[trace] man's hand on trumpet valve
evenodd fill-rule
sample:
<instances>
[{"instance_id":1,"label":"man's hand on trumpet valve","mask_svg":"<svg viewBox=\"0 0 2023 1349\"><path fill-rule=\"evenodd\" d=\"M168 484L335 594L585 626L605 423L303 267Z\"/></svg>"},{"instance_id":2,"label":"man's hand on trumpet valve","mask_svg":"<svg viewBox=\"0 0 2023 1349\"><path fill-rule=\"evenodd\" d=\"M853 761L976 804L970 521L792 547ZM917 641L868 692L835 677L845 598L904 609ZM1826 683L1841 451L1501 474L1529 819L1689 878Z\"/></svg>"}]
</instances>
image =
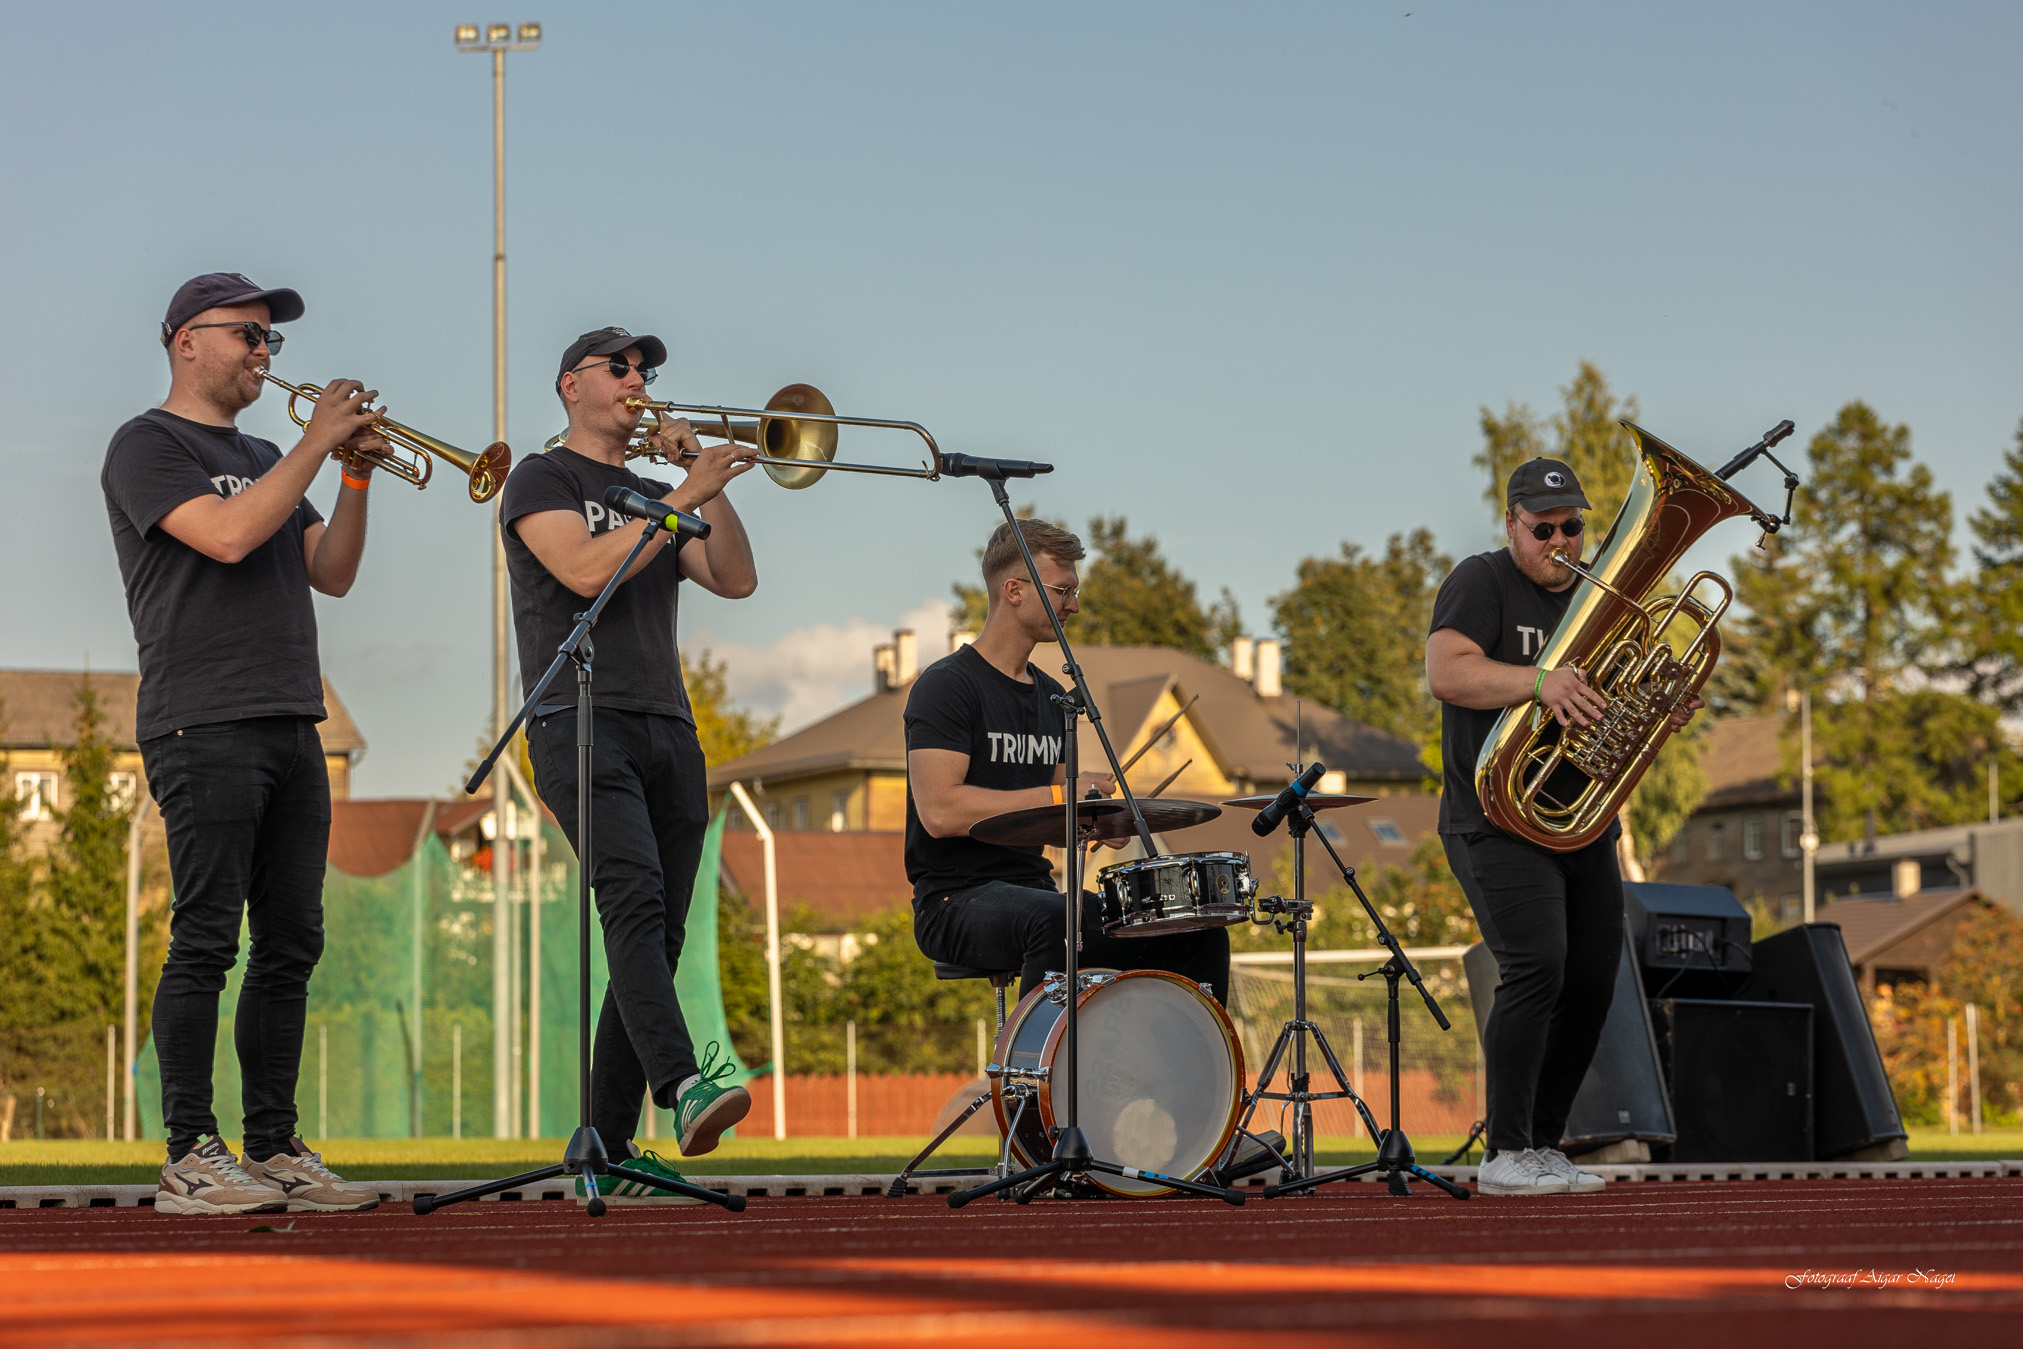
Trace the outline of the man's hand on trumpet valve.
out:
<instances>
[{"instance_id":1,"label":"man's hand on trumpet valve","mask_svg":"<svg viewBox=\"0 0 2023 1349\"><path fill-rule=\"evenodd\" d=\"M702 502L712 499L723 491L730 481L754 467L753 458L757 450L735 443L712 443L706 445L699 442L686 419L679 419L670 425L679 429L681 452L693 453L693 459L675 460L676 450L666 450L670 459L686 469L687 477L685 484L703 493ZM667 435L670 427L663 424L661 435ZM658 435L655 443L663 443Z\"/></svg>"},{"instance_id":2,"label":"man's hand on trumpet valve","mask_svg":"<svg viewBox=\"0 0 2023 1349\"><path fill-rule=\"evenodd\" d=\"M368 407L379 391L365 389L358 381L339 378L317 393L311 415L304 427L303 440L315 443L326 453L336 453L349 442L372 429L379 410Z\"/></svg>"}]
</instances>

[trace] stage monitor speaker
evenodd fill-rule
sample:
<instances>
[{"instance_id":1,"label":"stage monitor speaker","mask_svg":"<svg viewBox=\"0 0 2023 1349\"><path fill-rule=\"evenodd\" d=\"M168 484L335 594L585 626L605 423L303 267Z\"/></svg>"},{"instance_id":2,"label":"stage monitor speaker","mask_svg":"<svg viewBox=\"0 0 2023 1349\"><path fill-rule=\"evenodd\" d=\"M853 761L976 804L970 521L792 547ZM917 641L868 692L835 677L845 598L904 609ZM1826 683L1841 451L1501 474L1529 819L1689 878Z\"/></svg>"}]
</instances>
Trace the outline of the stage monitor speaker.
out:
<instances>
[{"instance_id":1,"label":"stage monitor speaker","mask_svg":"<svg viewBox=\"0 0 2023 1349\"><path fill-rule=\"evenodd\" d=\"M1615 996L1593 1059L1572 1107L1561 1146L1570 1155L1586 1154L1630 1138L1654 1144L1670 1144L1676 1136L1652 1028L1626 933L1618 964ZM1485 945L1479 942L1467 950L1463 960L1479 1037L1494 1003L1499 977L1495 958Z\"/></svg>"},{"instance_id":2,"label":"stage monitor speaker","mask_svg":"<svg viewBox=\"0 0 2023 1349\"><path fill-rule=\"evenodd\" d=\"M1644 977L1646 997L1734 997L1736 985L1751 969L1751 918L1747 909L1724 887L1625 881L1625 910L1628 930Z\"/></svg>"},{"instance_id":3,"label":"stage monitor speaker","mask_svg":"<svg viewBox=\"0 0 2023 1349\"><path fill-rule=\"evenodd\" d=\"M1669 1156L1673 1162L1752 1162L1813 1160L1812 1008L1805 1004L1659 998L1651 1003L1658 1043L1669 1083L1677 1135Z\"/></svg>"},{"instance_id":4,"label":"stage monitor speaker","mask_svg":"<svg viewBox=\"0 0 2023 1349\"><path fill-rule=\"evenodd\" d=\"M1761 1001L1809 1004L1813 1009L1814 1129L1816 1154L1820 1159L1901 1160L1908 1156L1907 1137L1866 1011L1859 996L1839 925L1830 921L1797 926L1754 943L1752 973L1737 991L1739 997Z\"/></svg>"}]
</instances>

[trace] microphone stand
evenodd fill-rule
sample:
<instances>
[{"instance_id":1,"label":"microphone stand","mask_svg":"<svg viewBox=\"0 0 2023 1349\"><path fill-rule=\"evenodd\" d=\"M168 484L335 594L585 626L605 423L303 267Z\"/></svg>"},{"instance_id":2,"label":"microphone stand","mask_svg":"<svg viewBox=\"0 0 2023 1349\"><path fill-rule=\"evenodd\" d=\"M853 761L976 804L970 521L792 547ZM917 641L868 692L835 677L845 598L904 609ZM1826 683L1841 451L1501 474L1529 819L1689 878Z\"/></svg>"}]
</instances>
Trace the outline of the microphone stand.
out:
<instances>
[{"instance_id":1,"label":"microphone stand","mask_svg":"<svg viewBox=\"0 0 2023 1349\"><path fill-rule=\"evenodd\" d=\"M466 783L467 794L475 793L564 666L573 662L577 670L578 853L579 1017L579 1124L568 1141L562 1163L441 1195L417 1195L412 1202L413 1213L421 1216L450 1205L529 1186L567 1173L582 1178L589 1217L603 1217L607 1204L599 1192L597 1176L606 1175L721 1206L732 1213L745 1210L746 1198L612 1164L591 1119L591 877L595 852L591 816L594 749L592 679L594 647L589 634L612 595L662 525L656 520L648 520L638 541L588 609L576 615L576 625L558 649L557 656L527 696L515 718ZM494 921L507 921L502 912Z\"/></svg>"},{"instance_id":2,"label":"microphone stand","mask_svg":"<svg viewBox=\"0 0 2023 1349\"><path fill-rule=\"evenodd\" d=\"M1160 855L1102 723L1099 709L1087 691L1085 679L1013 510L1005 484L1006 471L1028 466L978 460L974 475L985 478L1019 548L1029 576L1046 608L1071 686L1055 699L1064 716L1065 827L1064 890L1066 944L1062 1040L1054 1067L1054 1099L1062 1103L1052 1158L1045 1163L948 1196L949 1207L958 1210L977 1198L1017 1187L1016 1201L1026 1204L1050 1180L1067 1180L1091 1172L1145 1180L1242 1206L1245 1196L1240 1191L1151 1172L1095 1157L1078 1121L1078 1006L1081 989L1078 961L1083 866L1075 784L1079 774L1077 719L1086 713L1125 800L1147 859Z\"/></svg>"},{"instance_id":3,"label":"microphone stand","mask_svg":"<svg viewBox=\"0 0 2023 1349\"><path fill-rule=\"evenodd\" d=\"M1310 807L1302 800L1295 804L1288 817L1296 833L1309 831L1318 839L1358 900L1375 929L1380 944L1390 952L1390 958L1376 970L1358 976L1358 980L1380 974L1386 979L1388 994L1389 1081L1391 1102L1390 1128L1377 1137L1378 1151L1375 1161L1265 1187L1263 1195L1270 1198L1368 1174L1385 1176L1389 1195L1409 1196L1408 1176L1424 1180L1459 1200L1471 1199L1470 1191L1417 1165L1411 1144L1400 1124L1400 1050L1401 1038L1399 980L1408 979L1419 993L1437 1025L1445 1032L1451 1025L1400 944L1357 881L1355 869L1344 863L1325 833L1319 829ZM1341 1073L1330 1052L1328 1058L1339 1082Z\"/></svg>"}]
</instances>

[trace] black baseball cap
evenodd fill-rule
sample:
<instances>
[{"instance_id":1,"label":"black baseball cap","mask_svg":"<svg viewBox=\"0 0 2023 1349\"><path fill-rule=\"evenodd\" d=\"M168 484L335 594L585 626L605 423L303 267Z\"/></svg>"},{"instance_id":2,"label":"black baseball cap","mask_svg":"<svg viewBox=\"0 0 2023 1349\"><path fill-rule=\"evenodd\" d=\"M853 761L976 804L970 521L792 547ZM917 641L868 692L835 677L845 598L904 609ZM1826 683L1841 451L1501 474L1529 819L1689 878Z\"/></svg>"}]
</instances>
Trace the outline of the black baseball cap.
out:
<instances>
[{"instance_id":1,"label":"black baseball cap","mask_svg":"<svg viewBox=\"0 0 2023 1349\"><path fill-rule=\"evenodd\" d=\"M631 346L639 348L643 365L650 368L658 368L667 360L667 348L656 336L634 335L621 327L607 327L580 335L564 352L556 380L578 366L588 357L619 354Z\"/></svg>"},{"instance_id":2,"label":"black baseball cap","mask_svg":"<svg viewBox=\"0 0 2023 1349\"><path fill-rule=\"evenodd\" d=\"M184 283L172 298L163 323L162 336L165 342L197 315L212 308L264 301L270 308L269 322L275 324L291 322L302 317L306 309L301 296L293 289L263 289L241 273L212 273L198 276Z\"/></svg>"},{"instance_id":3,"label":"black baseball cap","mask_svg":"<svg viewBox=\"0 0 2023 1349\"><path fill-rule=\"evenodd\" d=\"M1520 506L1534 513L1570 506L1588 510L1590 506L1571 468L1561 461L1540 457L1524 462L1512 474L1507 485L1507 504L1512 507Z\"/></svg>"}]
</instances>

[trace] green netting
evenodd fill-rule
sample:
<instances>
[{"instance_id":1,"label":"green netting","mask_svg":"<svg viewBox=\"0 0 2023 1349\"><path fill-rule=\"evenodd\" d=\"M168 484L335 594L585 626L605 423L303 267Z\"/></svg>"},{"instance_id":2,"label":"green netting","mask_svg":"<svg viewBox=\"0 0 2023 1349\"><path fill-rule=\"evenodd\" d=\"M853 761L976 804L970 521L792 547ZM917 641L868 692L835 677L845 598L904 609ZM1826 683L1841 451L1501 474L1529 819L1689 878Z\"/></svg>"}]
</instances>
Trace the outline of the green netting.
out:
<instances>
[{"instance_id":1,"label":"green netting","mask_svg":"<svg viewBox=\"0 0 2023 1349\"><path fill-rule=\"evenodd\" d=\"M494 886L490 873L454 861L431 833L416 854L394 871L372 878L327 871L324 893L325 952L312 981L297 1103L306 1137L494 1136ZM578 1120L577 870L574 856L558 829L543 829L538 885L530 867L531 841L522 841L508 906L515 952L518 1047L509 1069L521 1089L505 1133L565 1136ZM736 1063L725 1021L717 965L716 898L722 815L712 825L693 893L677 990L698 1048L715 1039ZM242 927L241 954L223 993L213 1079L215 1112L227 1137L238 1136L240 1089L232 1029L248 937ZM158 1066L150 1040L137 1060L137 1094L145 1136L163 1137ZM603 941L592 926L592 1017L607 985ZM538 924L539 997L529 976L536 967L534 926ZM668 1112L655 1111L654 1133L669 1132Z\"/></svg>"}]
</instances>

